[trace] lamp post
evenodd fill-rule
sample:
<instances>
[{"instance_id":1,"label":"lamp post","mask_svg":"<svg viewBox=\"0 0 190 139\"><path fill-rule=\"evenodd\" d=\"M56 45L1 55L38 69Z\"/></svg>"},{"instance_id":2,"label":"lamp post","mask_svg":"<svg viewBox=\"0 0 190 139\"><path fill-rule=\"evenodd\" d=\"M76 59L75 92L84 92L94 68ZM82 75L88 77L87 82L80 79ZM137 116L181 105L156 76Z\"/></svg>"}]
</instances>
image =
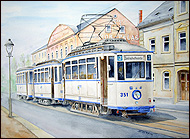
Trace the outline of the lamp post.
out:
<instances>
[{"instance_id":1,"label":"lamp post","mask_svg":"<svg viewBox=\"0 0 190 139\"><path fill-rule=\"evenodd\" d=\"M8 40L5 45L6 46L6 50L8 54L7 58L8 56L9 58L9 116L11 119L12 115L12 109L11 94L11 74L10 61L10 57L13 57L12 54L14 44L12 43L11 39L8 39Z\"/></svg>"}]
</instances>

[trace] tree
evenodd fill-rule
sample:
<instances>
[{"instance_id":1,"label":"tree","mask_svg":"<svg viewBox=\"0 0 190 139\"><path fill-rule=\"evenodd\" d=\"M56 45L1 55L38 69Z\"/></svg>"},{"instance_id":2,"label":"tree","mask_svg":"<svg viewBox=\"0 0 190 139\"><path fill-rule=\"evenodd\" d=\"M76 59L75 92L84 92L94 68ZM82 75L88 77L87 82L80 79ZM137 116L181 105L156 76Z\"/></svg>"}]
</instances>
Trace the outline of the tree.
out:
<instances>
[{"instance_id":1,"label":"tree","mask_svg":"<svg viewBox=\"0 0 190 139\"><path fill-rule=\"evenodd\" d=\"M7 76L6 78L7 73L5 73L5 71L3 67L1 67L1 92L7 92L8 90L8 81Z\"/></svg>"},{"instance_id":2,"label":"tree","mask_svg":"<svg viewBox=\"0 0 190 139\"><path fill-rule=\"evenodd\" d=\"M18 64L15 58L14 57L12 61L11 72L11 88L13 92L16 92L16 71L18 67Z\"/></svg>"},{"instance_id":3,"label":"tree","mask_svg":"<svg viewBox=\"0 0 190 139\"><path fill-rule=\"evenodd\" d=\"M26 64L24 65L28 66L32 66L31 65L30 55L27 55L26 60Z\"/></svg>"},{"instance_id":4,"label":"tree","mask_svg":"<svg viewBox=\"0 0 190 139\"><path fill-rule=\"evenodd\" d=\"M20 57L20 63L21 61L20 65L21 67L25 67L25 57L23 52Z\"/></svg>"}]
</instances>

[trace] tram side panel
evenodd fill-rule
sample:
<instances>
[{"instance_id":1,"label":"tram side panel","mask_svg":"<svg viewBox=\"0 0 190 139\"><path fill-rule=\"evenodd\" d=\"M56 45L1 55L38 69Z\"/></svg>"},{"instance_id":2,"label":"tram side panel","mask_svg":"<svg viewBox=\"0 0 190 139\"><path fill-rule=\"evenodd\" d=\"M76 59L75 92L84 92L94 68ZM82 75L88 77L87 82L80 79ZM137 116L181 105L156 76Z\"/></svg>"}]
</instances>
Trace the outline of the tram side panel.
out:
<instances>
[{"instance_id":1,"label":"tram side panel","mask_svg":"<svg viewBox=\"0 0 190 139\"><path fill-rule=\"evenodd\" d=\"M96 71L97 71L95 64L95 57L92 57L92 59L88 60L88 58L84 56L83 57L72 59L65 61L65 63L66 63L64 67L65 75L64 73L65 79L65 91L66 99L69 100L77 101L86 102L90 103L99 102L98 93L98 86L100 83L99 79L98 81L97 79L97 75ZM86 61L86 63L79 64L80 59ZM74 64L72 64L72 61L78 61Z\"/></svg>"},{"instance_id":2,"label":"tram side panel","mask_svg":"<svg viewBox=\"0 0 190 139\"><path fill-rule=\"evenodd\" d=\"M45 81L44 78L44 70L43 68L39 68L35 70L34 71L34 86L35 94L35 98L38 98L51 99L51 81L49 76L48 67L46 71L46 67L45 69Z\"/></svg>"}]
</instances>

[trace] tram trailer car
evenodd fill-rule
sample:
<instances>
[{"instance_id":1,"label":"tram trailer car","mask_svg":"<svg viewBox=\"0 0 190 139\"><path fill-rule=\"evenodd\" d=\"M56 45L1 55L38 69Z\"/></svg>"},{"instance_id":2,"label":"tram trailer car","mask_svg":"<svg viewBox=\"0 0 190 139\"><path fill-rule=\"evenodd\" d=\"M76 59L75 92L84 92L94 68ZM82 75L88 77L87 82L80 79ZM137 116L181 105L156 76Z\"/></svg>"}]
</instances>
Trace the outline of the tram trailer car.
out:
<instances>
[{"instance_id":1,"label":"tram trailer car","mask_svg":"<svg viewBox=\"0 0 190 139\"><path fill-rule=\"evenodd\" d=\"M61 63L57 60L50 60L48 61L47 61L36 64L36 67L33 69L34 73L34 90L35 92L34 97L34 101L39 101L37 102L44 105L57 104L62 103L63 93L61 85L62 75L62 70Z\"/></svg>"},{"instance_id":2,"label":"tram trailer car","mask_svg":"<svg viewBox=\"0 0 190 139\"><path fill-rule=\"evenodd\" d=\"M20 99L33 99L34 95L33 84L33 68L35 67L29 66L31 67L26 67L18 69L16 72L16 79L17 93L17 97Z\"/></svg>"},{"instance_id":3,"label":"tram trailer car","mask_svg":"<svg viewBox=\"0 0 190 139\"><path fill-rule=\"evenodd\" d=\"M127 40L119 39L103 39L99 43L86 45L87 46L80 46L75 49L62 61L62 65L64 70L64 76L62 81L63 91L64 93L63 98L64 104L67 103L71 104L71 109L74 111L89 112L95 114L104 114L119 113L126 117L129 115L145 115L150 112L155 110L155 106L153 104L153 81L152 77L153 65L153 61L152 56L153 52L139 46L130 44L125 41Z\"/></svg>"}]
</instances>

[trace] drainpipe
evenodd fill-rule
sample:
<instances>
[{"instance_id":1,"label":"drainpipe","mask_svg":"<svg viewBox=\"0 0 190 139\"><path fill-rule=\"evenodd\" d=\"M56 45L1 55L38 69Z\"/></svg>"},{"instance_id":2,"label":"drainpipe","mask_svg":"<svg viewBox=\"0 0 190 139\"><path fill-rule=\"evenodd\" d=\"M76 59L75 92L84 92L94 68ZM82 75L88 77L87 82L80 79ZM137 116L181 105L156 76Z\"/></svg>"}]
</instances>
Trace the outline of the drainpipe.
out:
<instances>
[{"instance_id":1,"label":"drainpipe","mask_svg":"<svg viewBox=\"0 0 190 139\"><path fill-rule=\"evenodd\" d=\"M173 26L173 60L174 64L173 69L174 67L173 72L173 104L176 104L175 99L175 86L176 88L175 83L175 77L176 79L175 73L176 75L175 70L175 47L174 43L175 45L174 40L174 34L175 36L174 31L174 15L169 19L171 19Z\"/></svg>"}]
</instances>

